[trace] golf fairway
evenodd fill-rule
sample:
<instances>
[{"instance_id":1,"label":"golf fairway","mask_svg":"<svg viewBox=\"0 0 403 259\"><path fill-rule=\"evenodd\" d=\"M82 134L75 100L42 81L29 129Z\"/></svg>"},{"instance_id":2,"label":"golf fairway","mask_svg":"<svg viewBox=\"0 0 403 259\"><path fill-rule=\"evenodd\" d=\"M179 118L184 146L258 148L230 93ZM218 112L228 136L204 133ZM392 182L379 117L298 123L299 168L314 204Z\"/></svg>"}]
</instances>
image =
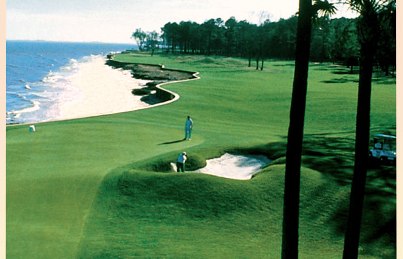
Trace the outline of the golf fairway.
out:
<instances>
[{"instance_id":1,"label":"golf fairway","mask_svg":"<svg viewBox=\"0 0 403 259\"><path fill-rule=\"evenodd\" d=\"M179 100L169 104L137 111L78 119L36 124L36 133L30 133L27 125L8 125L6 139L7 201L7 258L279 258L281 254L281 237L284 177L284 154L288 124L293 68L293 62L266 61L264 71L247 68L247 60L218 57L192 56L141 56L128 53L115 56L116 61L155 64L163 64L168 68L200 72L199 80L171 84L163 86L180 95ZM350 69L330 64L311 64L309 72L303 165L301 184L300 235L299 248L300 258L341 258L345 226L353 164L358 74L338 73ZM369 171L360 250L360 258L394 258L396 246L395 240L396 198L395 167L387 166ZM200 174L165 172L164 166L175 160L179 152L186 151L189 157L201 162L235 149L239 152L262 153L275 161L250 180L241 181ZM396 79L382 78L373 82L371 114L371 133L387 132L395 134L396 122ZM192 141L182 141L185 117L191 115L194 122Z\"/></svg>"}]
</instances>

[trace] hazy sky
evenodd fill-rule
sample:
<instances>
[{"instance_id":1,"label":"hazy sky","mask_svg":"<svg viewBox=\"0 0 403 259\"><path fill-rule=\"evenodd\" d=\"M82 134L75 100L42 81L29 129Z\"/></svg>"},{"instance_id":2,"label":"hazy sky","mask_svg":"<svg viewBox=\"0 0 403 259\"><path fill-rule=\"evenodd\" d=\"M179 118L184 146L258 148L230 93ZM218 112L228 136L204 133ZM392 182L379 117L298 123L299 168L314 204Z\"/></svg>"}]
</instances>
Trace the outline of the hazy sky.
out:
<instances>
[{"instance_id":1,"label":"hazy sky","mask_svg":"<svg viewBox=\"0 0 403 259\"><path fill-rule=\"evenodd\" d=\"M193 21L201 23L211 18L221 18L225 21L233 15L237 20L247 20L254 23L259 23L262 12L268 14L271 21L276 21L280 18L288 18L296 13L298 9L298 0L7 0L6 39L67 41L88 41L111 42L134 42L130 37L136 28L141 28L145 31L155 31L160 32L160 28L168 22ZM351 14L340 13L336 16L351 16Z\"/></svg>"}]
</instances>

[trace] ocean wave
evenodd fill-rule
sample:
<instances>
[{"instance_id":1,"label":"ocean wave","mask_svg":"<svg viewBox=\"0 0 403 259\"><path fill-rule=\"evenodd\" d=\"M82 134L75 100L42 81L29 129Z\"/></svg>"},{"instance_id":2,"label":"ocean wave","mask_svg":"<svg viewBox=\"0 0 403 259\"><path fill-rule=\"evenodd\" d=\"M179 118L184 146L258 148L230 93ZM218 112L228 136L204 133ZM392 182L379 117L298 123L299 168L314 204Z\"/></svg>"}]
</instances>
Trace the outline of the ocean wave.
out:
<instances>
[{"instance_id":1,"label":"ocean wave","mask_svg":"<svg viewBox=\"0 0 403 259\"><path fill-rule=\"evenodd\" d=\"M46 83L51 84L63 79L65 77L59 73L50 71L41 81L44 83Z\"/></svg>"},{"instance_id":2,"label":"ocean wave","mask_svg":"<svg viewBox=\"0 0 403 259\"><path fill-rule=\"evenodd\" d=\"M22 98L22 94L18 92L12 91L7 91L6 95L7 95L8 98L9 96L13 98Z\"/></svg>"},{"instance_id":3,"label":"ocean wave","mask_svg":"<svg viewBox=\"0 0 403 259\"><path fill-rule=\"evenodd\" d=\"M77 74L83 65L94 61L99 58L105 58L100 55L90 55L77 59L72 58L64 65L55 70L49 71L40 81L34 82L26 82L21 81L19 87L12 92L8 91L7 94L12 99L23 101L23 105L16 105L13 110L7 112L7 123L24 123L46 121L54 119L59 115L61 104L67 103L81 98L81 91L78 87L77 83L72 82L73 78L77 78Z\"/></svg>"},{"instance_id":4,"label":"ocean wave","mask_svg":"<svg viewBox=\"0 0 403 259\"><path fill-rule=\"evenodd\" d=\"M21 68L19 65L11 64L6 64L6 68Z\"/></svg>"},{"instance_id":5,"label":"ocean wave","mask_svg":"<svg viewBox=\"0 0 403 259\"><path fill-rule=\"evenodd\" d=\"M90 56L85 56L83 57L79 60L73 58L68 61L68 63L62 66L56 71L49 71L49 72L41 81L45 83L51 84L55 84L60 83L66 84L66 81L68 81L68 78L79 71L80 65L81 63L85 63L93 61L94 58L98 58L103 56L99 55L88 55Z\"/></svg>"},{"instance_id":6,"label":"ocean wave","mask_svg":"<svg viewBox=\"0 0 403 259\"><path fill-rule=\"evenodd\" d=\"M12 119L16 119L20 118L20 116L24 113L28 113L36 111L38 111L40 108L41 103L37 100L31 100L32 105L33 106L29 107L16 111L10 111L6 113L7 117Z\"/></svg>"},{"instance_id":7,"label":"ocean wave","mask_svg":"<svg viewBox=\"0 0 403 259\"><path fill-rule=\"evenodd\" d=\"M80 62L75 59L70 59L67 65L62 66L60 69L60 71L65 72L75 72L73 71L77 70L79 63Z\"/></svg>"}]
</instances>

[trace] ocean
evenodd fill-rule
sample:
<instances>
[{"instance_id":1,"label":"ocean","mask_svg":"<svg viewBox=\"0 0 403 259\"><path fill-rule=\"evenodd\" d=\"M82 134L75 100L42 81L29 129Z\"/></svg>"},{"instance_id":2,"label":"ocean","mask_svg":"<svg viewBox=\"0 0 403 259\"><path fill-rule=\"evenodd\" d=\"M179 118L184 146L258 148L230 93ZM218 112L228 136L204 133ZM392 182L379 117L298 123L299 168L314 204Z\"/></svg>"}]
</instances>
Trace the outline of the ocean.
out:
<instances>
[{"instance_id":1,"label":"ocean","mask_svg":"<svg viewBox=\"0 0 403 259\"><path fill-rule=\"evenodd\" d=\"M52 120L54 115L53 111L58 103L66 102L66 100L71 99L77 94L70 84L69 78L70 78L79 72L80 64L90 62L95 58L103 57L112 52L118 52L131 49L137 49L135 45L125 44L93 43L78 43L56 42L32 41L6 41L6 124L25 123L31 123Z\"/></svg>"}]
</instances>

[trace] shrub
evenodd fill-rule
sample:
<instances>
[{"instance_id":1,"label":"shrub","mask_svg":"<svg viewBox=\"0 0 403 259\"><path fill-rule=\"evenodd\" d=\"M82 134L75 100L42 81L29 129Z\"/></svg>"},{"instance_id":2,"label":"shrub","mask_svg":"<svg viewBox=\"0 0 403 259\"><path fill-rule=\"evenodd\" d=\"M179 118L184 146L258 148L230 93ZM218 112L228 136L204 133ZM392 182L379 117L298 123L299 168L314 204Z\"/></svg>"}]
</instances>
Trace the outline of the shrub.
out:
<instances>
[{"instance_id":1,"label":"shrub","mask_svg":"<svg viewBox=\"0 0 403 259\"><path fill-rule=\"evenodd\" d=\"M193 171L202 168L206 166L206 160L202 158L196 154L191 154L188 156L188 160L186 162L186 170L189 171Z\"/></svg>"},{"instance_id":2,"label":"shrub","mask_svg":"<svg viewBox=\"0 0 403 259\"><path fill-rule=\"evenodd\" d=\"M150 94L151 90L147 88L141 88L139 89L134 89L132 90L132 94L135 95L141 96Z\"/></svg>"}]
</instances>

